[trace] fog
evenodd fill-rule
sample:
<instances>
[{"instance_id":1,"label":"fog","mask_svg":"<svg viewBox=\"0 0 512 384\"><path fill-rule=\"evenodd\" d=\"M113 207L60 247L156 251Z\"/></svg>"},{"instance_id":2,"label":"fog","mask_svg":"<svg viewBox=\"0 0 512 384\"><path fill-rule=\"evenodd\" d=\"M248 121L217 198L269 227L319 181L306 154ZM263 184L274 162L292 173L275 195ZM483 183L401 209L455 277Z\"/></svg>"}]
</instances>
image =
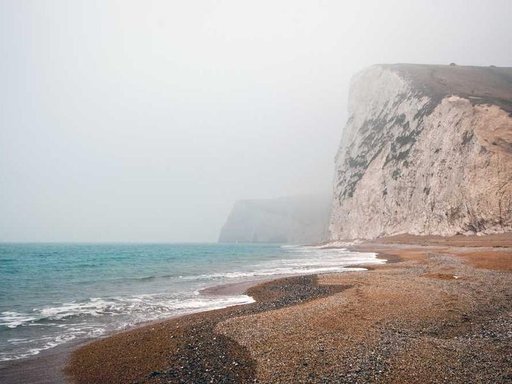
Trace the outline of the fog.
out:
<instances>
[{"instance_id":1,"label":"fog","mask_svg":"<svg viewBox=\"0 0 512 384\"><path fill-rule=\"evenodd\" d=\"M354 73L373 63L416 63L512 66L512 1L455 1L240 1L49 1L0 1L0 241L153 241L170 242L215 241L235 199L264 198L310 193L328 193L331 188L333 161L345 122L349 82Z\"/></svg>"}]
</instances>

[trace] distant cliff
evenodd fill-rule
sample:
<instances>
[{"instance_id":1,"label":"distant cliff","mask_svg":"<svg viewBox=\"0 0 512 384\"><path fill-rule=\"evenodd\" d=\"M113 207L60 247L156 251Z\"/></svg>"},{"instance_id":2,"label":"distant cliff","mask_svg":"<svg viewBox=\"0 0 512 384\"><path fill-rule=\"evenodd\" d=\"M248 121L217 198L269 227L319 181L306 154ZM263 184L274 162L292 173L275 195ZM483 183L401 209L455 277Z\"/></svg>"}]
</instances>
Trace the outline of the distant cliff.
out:
<instances>
[{"instance_id":1,"label":"distant cliff","mask_svg":"<svg viewBox=\"0 0 512 384\"><path fill-rule=\"evenodd\" d=\"M444 235L503 232L512 230L512 68L414 65L374 65L353 78L349 101L349 115L335 163L334 192L329 230L331 239L372 238L400 233Z\"/></svg>"},{"instance_id":2,"label":"distant cliff","mask_svg":"<svg viewBox=\"0 0 512 384\"><path fill-rule=\"evenodd\" d=\"M248 200L243 200L236 202L226 222L221 231L219 242L264 243L276 243L303 244L319 242L326 239L330 208L330 199L326 196L298 196L272 199Z\"/></svg>"}]
</instances>

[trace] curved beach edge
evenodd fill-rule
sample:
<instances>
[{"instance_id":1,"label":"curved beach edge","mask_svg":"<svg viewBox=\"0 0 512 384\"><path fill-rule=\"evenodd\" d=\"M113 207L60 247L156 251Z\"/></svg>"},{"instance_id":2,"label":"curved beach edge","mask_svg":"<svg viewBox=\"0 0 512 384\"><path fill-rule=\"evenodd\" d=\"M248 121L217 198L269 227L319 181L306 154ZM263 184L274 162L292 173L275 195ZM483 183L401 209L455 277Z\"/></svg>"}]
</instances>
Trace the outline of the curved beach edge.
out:
<instances>
[{"instance_id":1,"label":"curved beach edge","mask_svg":"<svg viewBox=\"0 0 512 384\"><path fill-rule=\"evenodd\" d=\"M245 292L255 298L255 303L193 314L149 324L82 345L71 346L55 353L18 364L18 376L0 374L8 384L17 382L52 383L110 383L217 382L221 383L270 382L375 382L390 383L450 381L458 384L474 378L486 382L506 382L512 378L510 351L512 347L510 332L512 323L512 234L494 236L441 238L402 236L354 244L351 250L378 253L378 257L388 260L385 264L364 266L368 271L282 278L269 281L250 281L213 287L207 294L240 294Z\"/></svg>"}]
</instances>

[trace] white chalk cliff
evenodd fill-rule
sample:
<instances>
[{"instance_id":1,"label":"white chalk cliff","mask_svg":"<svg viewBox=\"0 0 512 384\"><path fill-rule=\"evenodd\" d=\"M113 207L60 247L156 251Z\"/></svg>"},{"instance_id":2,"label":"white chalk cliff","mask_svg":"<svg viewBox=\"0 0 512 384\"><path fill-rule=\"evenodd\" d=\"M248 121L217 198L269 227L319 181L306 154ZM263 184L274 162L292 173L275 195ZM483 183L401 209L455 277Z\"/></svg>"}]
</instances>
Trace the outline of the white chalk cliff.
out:
<instances>
[{"instance_id":1,"label":"white chalk cliff","mask_svg":"<svg viewBox=\"0 0 512 384\"><path fill-rule=\"evenodd\" d=\"M512 68L415 65L397 64L373 66L356 75L352 82L349 101L349 115L335 163L334 192L329 230L330 239L365 239L402 233L429 235L443 235L489 233L512 231Z\"/></svg>"}]
</instances>

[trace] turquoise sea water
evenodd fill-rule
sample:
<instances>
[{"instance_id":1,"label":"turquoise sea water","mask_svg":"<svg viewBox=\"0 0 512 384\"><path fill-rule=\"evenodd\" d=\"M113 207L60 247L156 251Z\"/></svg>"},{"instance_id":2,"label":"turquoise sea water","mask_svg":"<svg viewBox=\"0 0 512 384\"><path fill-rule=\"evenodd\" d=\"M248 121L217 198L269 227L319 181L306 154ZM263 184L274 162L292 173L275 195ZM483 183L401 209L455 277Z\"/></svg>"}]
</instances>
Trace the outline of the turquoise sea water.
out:
<instances>
[{"instance_id":1,"label":"turquoise sea water","mask_svg":"<svg viewBox=\"0 0 512 384\"><path fill-rule=\"evenodd\" d=\"M251 298L245 295L229 296L210 296L199 293L201 289L214 285L272 276L344 271L346 266L362 262L383 262L370 253L354 253L344 250L272 245L208 244L0 244L0 365L13 360L23 359L72 340L97 337L144 322L181 314L251 302Z\"/></svg>"}]
</instances>

